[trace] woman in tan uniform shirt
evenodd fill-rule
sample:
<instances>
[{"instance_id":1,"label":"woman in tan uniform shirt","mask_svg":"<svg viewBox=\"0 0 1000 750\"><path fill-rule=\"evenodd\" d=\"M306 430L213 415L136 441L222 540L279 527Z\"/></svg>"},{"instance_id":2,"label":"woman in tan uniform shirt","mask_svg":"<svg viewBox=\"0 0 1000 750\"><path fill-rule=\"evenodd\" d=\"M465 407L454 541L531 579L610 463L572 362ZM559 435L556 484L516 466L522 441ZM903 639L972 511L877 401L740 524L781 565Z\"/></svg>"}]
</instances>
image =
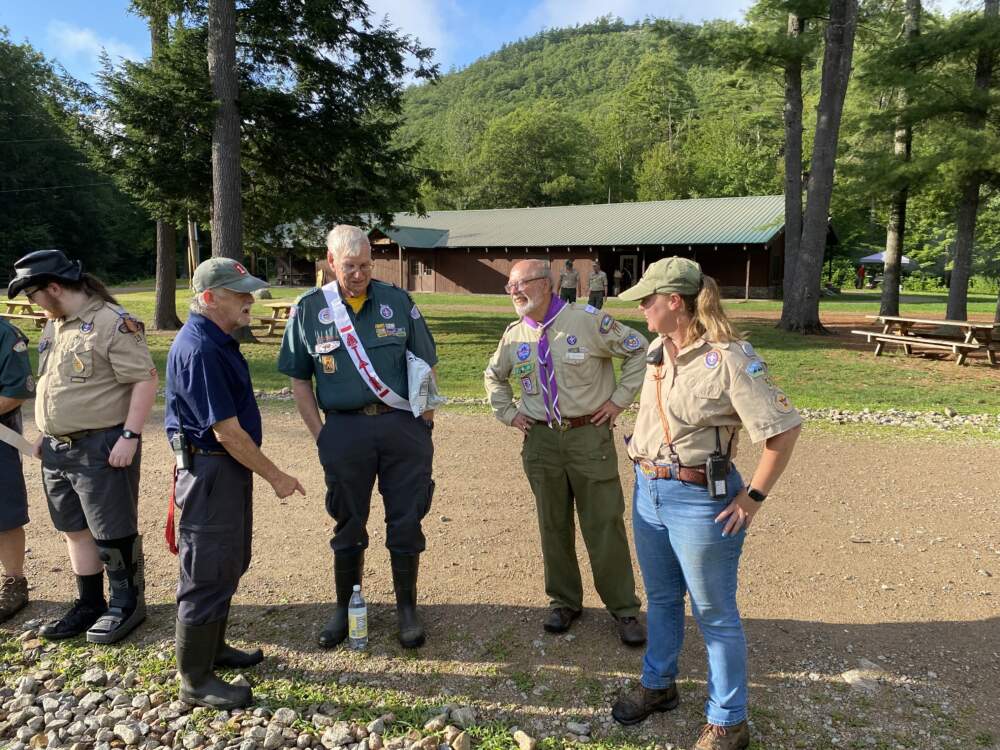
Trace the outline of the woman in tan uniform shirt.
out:
<instances>
[{"instance_id":1,"label":"woman in tan uniform shirt","mask_svg":"<svg viewBox=\"0 0 1000 750\"><path fill-rule=\"evenodd\" d=\"M636 550L648 597L648 641L640 685L614 703L613 716L622 724L636 724L653 713L674 709L680 701L675 684L684 630L684 594L690 594L692 610L705 641L709 665L707 721L695 746L696 750L725 750L748 747L746 645L736 601L738 564L745 534L766 495L787 465L800 429L801 419L749 342L740 340L721 307L718 286L694 261L673 257L652 264L637 285L619 295L621 299L638 300L650 331L660 335L648 350L647 367L634 434L629 441L629 454L635 464L633 522ZM746 484L733 464L741 427L754 442L766 441L761 459Z\"/></svg>"}]
</instances>

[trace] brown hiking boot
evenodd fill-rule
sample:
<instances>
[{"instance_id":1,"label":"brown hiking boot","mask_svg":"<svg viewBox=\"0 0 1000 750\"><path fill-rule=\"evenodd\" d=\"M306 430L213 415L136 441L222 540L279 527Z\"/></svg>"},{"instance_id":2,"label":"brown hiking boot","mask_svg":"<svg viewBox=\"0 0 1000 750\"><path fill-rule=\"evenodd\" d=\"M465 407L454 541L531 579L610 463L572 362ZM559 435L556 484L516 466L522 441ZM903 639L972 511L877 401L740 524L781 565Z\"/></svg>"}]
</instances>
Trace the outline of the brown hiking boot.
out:
<instances>
[{"instance_id":1,"label":"brown hiking boot","mask_svg":"<svg viewBox=\"0 0 1000 750\"><path fill-rule=\"evenodd\" d=\"M696 744L693 750L742 750L749 747L750 737L748 723L744 721L738 724L726 727L710 724L706 724L703 728Z\"/></svg>"},{"instance_id":2,"label":"brown hiking boot","mask_svg":"<svg viewBox=\"0 0 1000 750\"><path fill-rule=\"evenodd\" d=\"M26 606L28 602L28 587L26 578L9 576L0 579L0 622L4 622Z\"/></svg>"},{"instance_id":3,"label":"brown hiking boot","mask_svg":"<svg viewBox=\"0 0 1000 750\"><path fill-rule=\"evenodd\" d=\"M675 682L665 689L651 689L644 686L640 683L630 691L622 695L614 704L612 710L612 716L619 723L627 726L637 724L644 720L653 713L671 711L679 705L679 697Z\"/></svg>"}]
</instances>

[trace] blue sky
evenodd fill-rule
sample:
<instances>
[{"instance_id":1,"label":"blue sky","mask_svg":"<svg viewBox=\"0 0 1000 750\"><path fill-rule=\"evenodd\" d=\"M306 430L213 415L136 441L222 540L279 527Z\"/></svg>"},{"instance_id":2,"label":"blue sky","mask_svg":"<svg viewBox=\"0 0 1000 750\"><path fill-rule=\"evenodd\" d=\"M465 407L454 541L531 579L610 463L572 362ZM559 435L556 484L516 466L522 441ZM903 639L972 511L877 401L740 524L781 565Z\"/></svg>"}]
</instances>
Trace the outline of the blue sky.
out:
<instances>
[{"instance_id":1,"label":"blue sky","mask_svg":"<svg viewBox=\"0 0 1000 750\"><path fill-rule=\"evenodd\" d=\"M753 0L700 0L696 3L679 0L368 0L376 19L387 15L394 25L420 38L424 44L437 49L436 60L445 72L452 66L461 67L511 41L534 34L544 28L565 26L589 21L611 12L631 22L652 15L698 21L710 18L739 19ZM128 12L129 0L0 0L0 26L7 26L14 41L27 40L49 58L60 61L72 75L90 82L102 48L113 57L144 58L149 52L148 31L140 18ZM973 0L932 0L929 4L949 11Z\"/></svg>"}]
</instances>

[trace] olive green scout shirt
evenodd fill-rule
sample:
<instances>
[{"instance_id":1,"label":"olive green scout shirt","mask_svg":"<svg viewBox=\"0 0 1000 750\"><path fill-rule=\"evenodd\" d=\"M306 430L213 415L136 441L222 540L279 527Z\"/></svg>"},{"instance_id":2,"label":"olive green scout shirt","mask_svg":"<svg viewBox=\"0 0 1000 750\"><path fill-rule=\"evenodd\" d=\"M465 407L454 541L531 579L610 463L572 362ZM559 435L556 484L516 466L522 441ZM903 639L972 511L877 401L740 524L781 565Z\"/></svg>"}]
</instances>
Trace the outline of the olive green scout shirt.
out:
<instances>
[{"instance_id":1,"label":"olive green scout shirt","mask_svg":"<svg viewBox=\"0 0 1000 750\"><path fill-rule=\"evenodd\" d=\"M588 278L589 291L603 291L607 289L608 283L607 274L603 271L599 271L595 273L591 273Z\"/></svg>"},{"instance_id":2,"label":"olive green scout shirt","mask_svg":"<svg viewBox=\"0 0 1000 750\"><path fill-rule=\"evenodd\" d=\"M317 402L322 410L351 411L380 401L361 377L341 339L321 288L316 288L299 297L290 313L290 319L286 327L278 360L279 371L295 379L308 380L315 378ZM372 365L383 382L404 399L408 398L406 351L410 351L433 367L438 361L434 341L424 319L409 294L396 286L372 279L367 291L367 299L357 315L345 300L345 307Z\"/></svg>"},{"instance_id":3,"label":"olive green scout shirt","mask_svg":"<svg viewBox=\"0 0 1000 750\"><path fill-rule=\"evenodd\" d=\"M661 377L660 388L661 405L679 461L684 466L702 466L716 449L716 427L723 428L719 431L723 453L732 437L732 458L736 455L740 426L745 427L751 440L756 443L800 425L801 418L786 396L774 383L763 360L758 356L749 342L713 343L700 339L678 352L674 365L664 351L663 365L647 365L634 432L629 442L628 453L634 459L645 459L659 463L670 463L670 454L657 404L657 376ZM662 338L653 343L649 350L651 356L664 345Z\"/></svg>"},{"instance_id":4,"label":"olive green scout shirt","mask_svg":"<svg viewBox=\"0 0 1000 750\"><path fill-rule=\"evenodd\" d=\"M30 360L27 351L28 339L20 330L4 319L0 319L0 396L15 399L28 399L34 395L35 381L32 375Z\"/></svg>"},{"instance_id":5,"label":"olive green scout shirt","mask_svg":"<svg viewBox=\"0 0 1000 750\"><path fill-rule=\"evenodd\" d=\"M610 398L617 405L624 408L632 402L641 385L645 366L646 338L591 305L573 304L564 307L546 328L558 390L560 414L568 418L592 414ZM537 421L546 422L546 410L539 383L538 352L539 330L519 320L508 326L484 374L486 389L494 415L508 426L520 412ZM616 384L612 357L624 358L620 382ZM513 389L509 381L512 374L521 386L520 404L515 403Z\"/></svg>"},{"instance_id":6,"label":"olive green scout shirt","mask_svg":"<svg viewBox=\"0 0 1000 750\"><path fill-rule=\"evenodd\" d=\"M579 273L575 270L565 270L560 273L559 282L561 289L577 289L579 281Z\"/></svg>"},{"instance_id":7,"label":"olive green scout shirt","mask_svg":"<svg viewBox=\"0 0 1000 750\"><path fill-rule=\"evenodd\" d=\"M151 380L157 374L146 343L143 325L121 308L94 296L74 315L48 322L39 340L39 362L35 418L38 428L47 435L62 436L84 430L108 428L123 423L128 413L134 383Z\"/></svg>"}]
</instances>

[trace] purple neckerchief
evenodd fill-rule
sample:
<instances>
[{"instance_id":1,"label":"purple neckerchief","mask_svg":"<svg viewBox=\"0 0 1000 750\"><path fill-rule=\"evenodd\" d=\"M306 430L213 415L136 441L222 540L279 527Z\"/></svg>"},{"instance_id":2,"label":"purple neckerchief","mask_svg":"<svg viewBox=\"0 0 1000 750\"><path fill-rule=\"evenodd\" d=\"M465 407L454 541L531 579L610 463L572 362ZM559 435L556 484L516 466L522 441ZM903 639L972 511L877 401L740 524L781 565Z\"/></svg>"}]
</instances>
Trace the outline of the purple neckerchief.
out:
<instances>
[{"instance_id":1,"label":"purple neckerchief","mask_svg":"<svg viewBox=\"0 0 1000 750\"><path fill-rule=\"evenodd\" d=\"M565 301L553 295L543 320L540 324L526 315L522 320L531 328L540 330L540 337L538 345L539 373L539 378L549 426L562 421L558 403L558 390L547 334L547 328L566 305Z\"/></svg>"}]
</instances>

